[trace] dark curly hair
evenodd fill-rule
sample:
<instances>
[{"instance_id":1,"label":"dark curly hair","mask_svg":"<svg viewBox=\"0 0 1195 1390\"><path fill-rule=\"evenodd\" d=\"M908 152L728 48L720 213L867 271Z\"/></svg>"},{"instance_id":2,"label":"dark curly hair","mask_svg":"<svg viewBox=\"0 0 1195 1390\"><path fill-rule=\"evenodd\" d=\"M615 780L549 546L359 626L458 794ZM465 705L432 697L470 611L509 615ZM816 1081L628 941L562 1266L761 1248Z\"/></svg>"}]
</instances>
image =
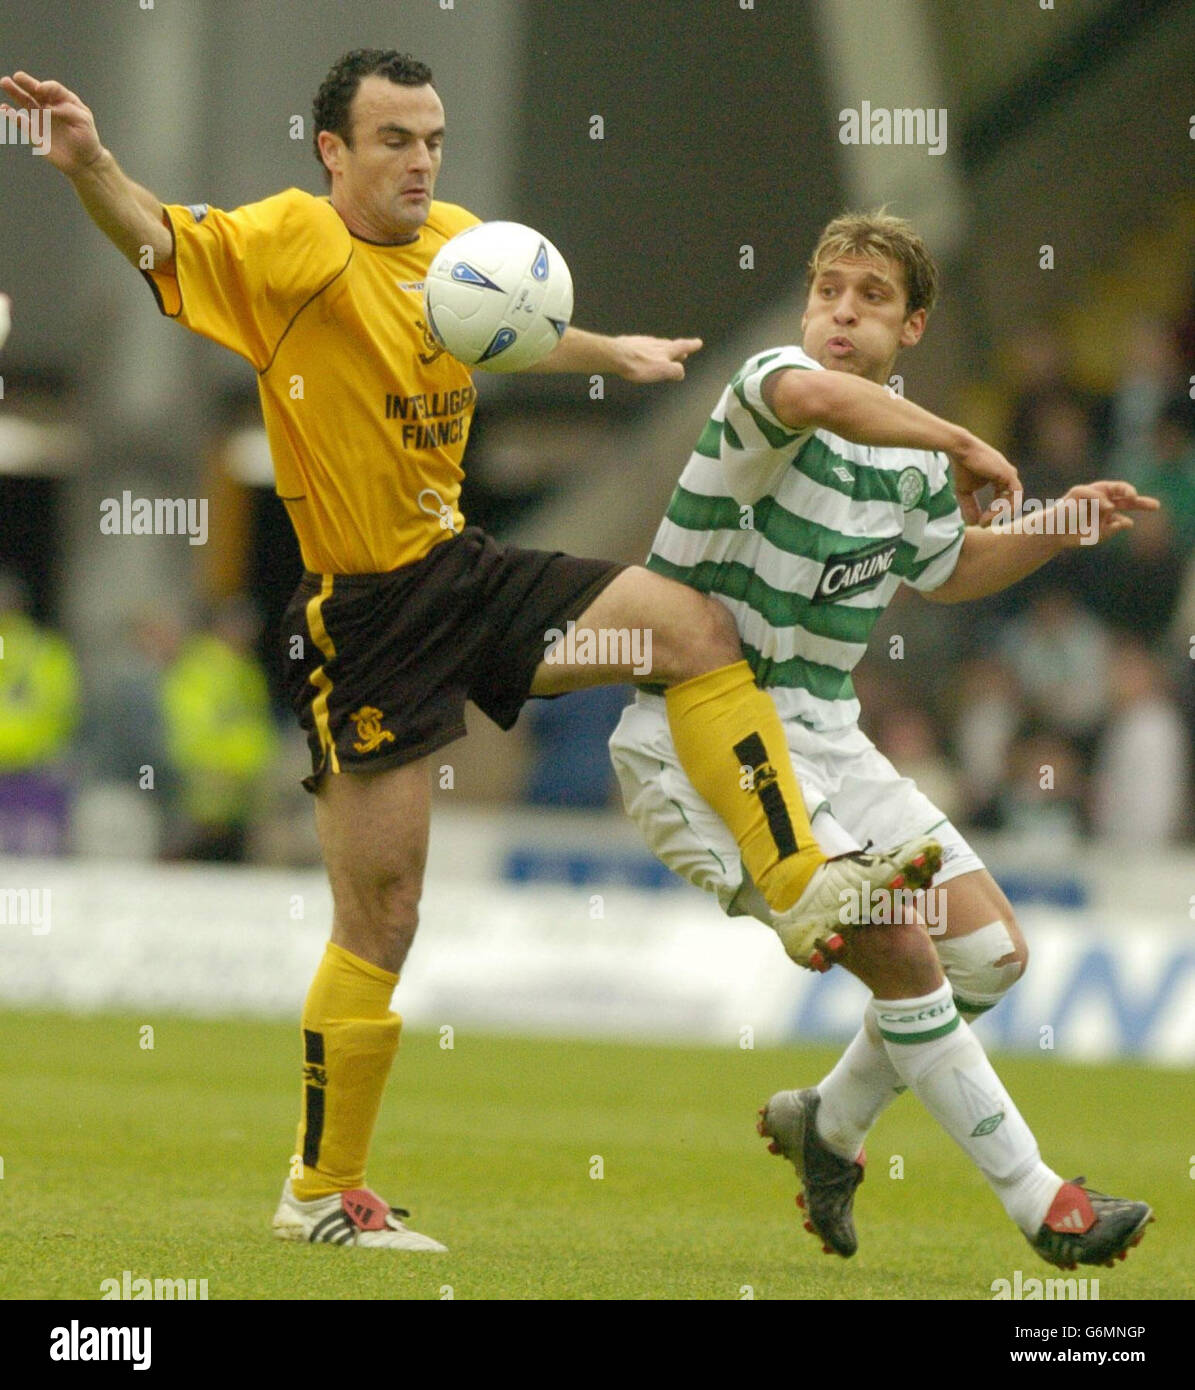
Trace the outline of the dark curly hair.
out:
<instances>
[{"instance_id":1,"label":"dark curly hair","mask_svg":"<svg viewBox=\"0 0 1195 1390\"><path fill-rule=\"evenodd\" d=\"M393 50L359 49L345 54L334 64L318 90L312 108L314 153L330 180L330 173L324 164L318 142L320 132L326 130L338 135L352 149L351 106L362 79L368 76L379 75L398 85L411 86L435 86L430 68L410 55Z\"/></svg>"}]
</instances>

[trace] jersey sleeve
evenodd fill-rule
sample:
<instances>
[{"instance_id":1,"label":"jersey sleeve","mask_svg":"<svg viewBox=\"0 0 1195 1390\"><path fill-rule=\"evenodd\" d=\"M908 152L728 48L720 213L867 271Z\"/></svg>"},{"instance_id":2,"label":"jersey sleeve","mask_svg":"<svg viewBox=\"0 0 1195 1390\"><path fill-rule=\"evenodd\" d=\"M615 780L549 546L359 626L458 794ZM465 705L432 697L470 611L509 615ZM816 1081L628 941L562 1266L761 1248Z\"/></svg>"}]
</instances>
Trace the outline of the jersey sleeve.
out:
<instances>
[{"instance_id":1,"label":"jersey sleeve","mask_svg":"<svg viewBox=\"0 0 1195 1390\"><path fill-rule=\"evenodd\" d=\"M938 452L931 455L927 476L927 496L922 510L926 518L919 540L917 551L904 576L904 581L912 587L923 592L929 592L939 587L949 579L957 564L965 532L965 525L956 497L947 459L943 453Z\"/></svg>"},{"instance_id":2,"label":"jersey sleeve","mask_svg":"<svg viewBox=\"0 0 1195 1390\"><path fill-rule=\"evenodd\" d=\"M719 453L728 491L739 504L752 504L770 490L769 485L780 469L789 465L802 445L814 432L813 426L798 432L783 424L764 401L762 390L765 380L775 372L787 369L823 370L798 347L784 347L760 353L747 360L726 389L721 404L721 419L715 414L709 425L721 424L721 436Z\"/></svg>"},{"instance_id":3,"label":"jersey sleeve","mask_svg":"<svg viewBox=\"0 0 1195 1390\"><path fill-rule=\"evenodd\" d=\"M352 255L351 236L330 203L294 189L271 198L227 212L204 205L169 205L163 210L174 241L174 260L169 271L144 270L163 313L247 359L259 370L264 370L295 315L317 293L341 273Z\"/></svg>"}]
</instances>

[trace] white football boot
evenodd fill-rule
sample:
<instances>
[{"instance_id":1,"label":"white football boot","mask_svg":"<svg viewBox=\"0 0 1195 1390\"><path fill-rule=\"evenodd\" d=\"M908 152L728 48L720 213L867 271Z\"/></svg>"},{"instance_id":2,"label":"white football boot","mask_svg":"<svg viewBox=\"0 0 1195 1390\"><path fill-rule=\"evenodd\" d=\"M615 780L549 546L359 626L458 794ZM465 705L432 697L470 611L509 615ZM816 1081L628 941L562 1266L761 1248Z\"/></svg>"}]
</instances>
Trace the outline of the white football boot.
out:
<instances>
[{"instance_id":1,"label":"white football boot","mask_svg":"<svg viewBox=\"0 0 1195 1390\"><path fill-rule=\"evenodd\" d=\"M407 1228L400 1219L410 1215L406 1210L392 1207L370 1189L355 1189L304 1202L297 1199L288 1178L272 1223L273 1235L283 1240L419 1252L446 1252L446 1247L435 1240Z\"/></svg>"},{"instance_id":2,"label":"white football boot","mask_svg":"<svg viewBox=\"0 0 1195 1390\"><path fill-rule=\"evenodd\" d=\"M930 836L921 836L882 854L855 851L830 858L818 867L798 901L784 913L772 913L772 922L788 954L797 964L819 972L829 969L845 944L844 928L869 929L865 916L860 916L860 904L870 904L872 894L928 888L942 864L942 846Z\"/></svg>"}]
</instances>

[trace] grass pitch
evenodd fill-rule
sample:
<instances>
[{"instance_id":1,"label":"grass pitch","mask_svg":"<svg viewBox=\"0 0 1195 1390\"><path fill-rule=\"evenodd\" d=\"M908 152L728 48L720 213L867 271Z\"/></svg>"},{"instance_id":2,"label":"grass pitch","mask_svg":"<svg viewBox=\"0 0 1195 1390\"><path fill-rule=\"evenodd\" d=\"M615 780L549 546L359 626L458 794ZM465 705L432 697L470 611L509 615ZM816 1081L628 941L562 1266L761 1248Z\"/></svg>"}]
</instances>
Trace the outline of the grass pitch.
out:
<instances>
[{"instance_id":1,"label":"grass pitch","mask_svg":"<svg viewBox=\"0 0 1195 1390\"><path fill-rule=\"evenodd\" d=\"M832 1049L718 1050L498 1038L457 1031L451 1051L433 1034L407 1033L384 1103L369 1174L371 1186L412 1212L411 1224L448 1244L446 1256L412 1256L282 1244L270 1238L269 1222L294 1141L299 1065L296 1028L288 1024L0 1013L4 1236L0 1246L0 1288L5 1298L98 1298L107 1278L207 1278L210 1299L742 1299L989 1299L994 1279L1057 1274L1034 1255L969 1163L908 1094L889 1108L868 1142L868 1175L856 1198L860 1251L850 1262L825 1256L797 1219L795 1174L754 1133L755 1110L775 1088L813 1083L835 1059ZM997 1063L1053 1166L1068 1177L1083 1172L1099 1190L1148 1199L1159 1217L1142 1246L1114 1270L1078 1270L1100 1279L1100 1300L1191 1298L1195 1240L1195 1073L1141 1067L1068 1065L1047 1056ZM146 1022L154 1024L153 1050L139 1045Z\"/></svg>"}]
</instances>

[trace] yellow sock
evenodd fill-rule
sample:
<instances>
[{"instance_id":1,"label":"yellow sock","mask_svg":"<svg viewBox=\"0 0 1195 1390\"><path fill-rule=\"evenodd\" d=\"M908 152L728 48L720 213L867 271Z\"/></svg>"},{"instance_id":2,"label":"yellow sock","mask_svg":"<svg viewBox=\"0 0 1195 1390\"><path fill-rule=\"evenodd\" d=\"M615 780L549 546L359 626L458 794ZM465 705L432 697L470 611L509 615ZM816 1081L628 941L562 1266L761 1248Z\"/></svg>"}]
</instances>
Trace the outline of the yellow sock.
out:
<instances>
[{"instance_id":1,"label":"yellow sock","mask_svg":"<svg viewBox=\"0 0 1195 1390\"><path fill-rule=\"evenodd\" d=\"M792 765L781 721L769 696L755 685L750 665L745 660L675 685L665 692L668 717L677 755L691 783L733 832L746 867L771 908L782 912L797 901L817 867L827 859L811 831L807 810Z\"/></svg>"},{"instance_id":2,"label":"yellow sock","mask_svg":"<svg viewBox=\"0 0 1195 1390\"><path fill-rule=\"evenodd\" d=\"M296 1152L302 1161L302 1176L291 1180L296 1198L306 1201L363 1186L367 1155L385 1084L399 1043L402 1019L388 1008L398 976L364 960L329 941L309 991L303 1011L304 1074L303 1097Z\"/></svg>"}]
</instances>

